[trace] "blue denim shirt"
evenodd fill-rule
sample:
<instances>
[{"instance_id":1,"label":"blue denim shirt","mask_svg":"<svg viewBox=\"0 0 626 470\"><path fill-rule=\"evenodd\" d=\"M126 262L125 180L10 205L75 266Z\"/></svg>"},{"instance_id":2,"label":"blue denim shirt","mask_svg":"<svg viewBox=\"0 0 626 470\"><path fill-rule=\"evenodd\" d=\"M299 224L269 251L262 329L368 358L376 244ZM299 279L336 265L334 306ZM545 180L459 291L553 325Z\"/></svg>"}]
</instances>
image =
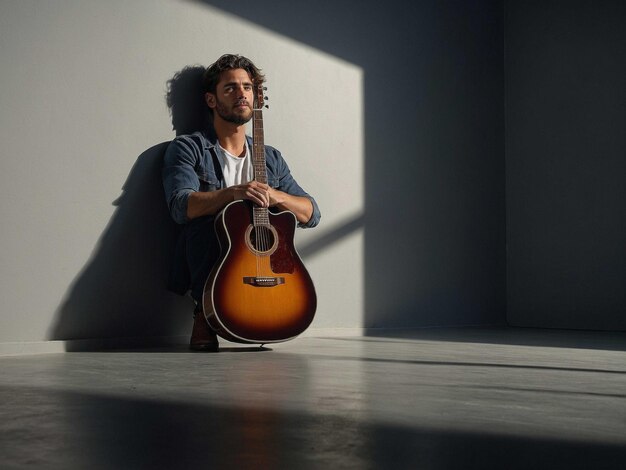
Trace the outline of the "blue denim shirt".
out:
<instances>
[{"instance_id":1,"label":"blue denim shirt","mask_svg":"<svg viewBox=\"0 0 626 470\"><path fill-rule=\"evenodd\" d=\"M169 145L165 154L162 175L166 199L172 219L179 224L184 224L178 243L168 285L171 290L182 295L191 288L192 295L196 300L200 299L206 278L219 255L219 245L213 228L214 216L206 216L191 220L187 218L187 203L190 193L198 191L214 191L225 187L220 166L216 152L217 140L201 132L176 137ZM279 151L272 147L265 145L265 154L267 173L267 182L271 187L292 195L307 197L313 205L313 213L309 221L303 224L299 223L299 227L314 227L319 223L321 216L319 208L314 198L302 189L292 176L287 164ZM248 136L248 143L252 149L252 139Z\"/></svg>"},{"instance_id":2,"label":"blue denim shirt","mask_svg":"<svg viewBox=\"0 0 626 470\"><path fill-rule=\"evenodd\" d=\"M215 154L216 140L211 140L204 134L199 131L194 134L179 136L171 142L164 157L163 180L166 197L171 216L177 223L182 224L188 222L186 214L187 210L187 201L190 193L196 191L211 191L224 188L224 184L220 166L216 162ZM313 213L311 218L306 224L298 224L302 227L313 227L318 224L321 216L318 205L314 199L300 187L291 174L287 164L279 151L270 146L265 146L265 153L268 183L271 187L296 196L304 196L311 200L313 207ZM248 136L248 143L252 148L252 139Z\"/></svg>"}]
</instances>

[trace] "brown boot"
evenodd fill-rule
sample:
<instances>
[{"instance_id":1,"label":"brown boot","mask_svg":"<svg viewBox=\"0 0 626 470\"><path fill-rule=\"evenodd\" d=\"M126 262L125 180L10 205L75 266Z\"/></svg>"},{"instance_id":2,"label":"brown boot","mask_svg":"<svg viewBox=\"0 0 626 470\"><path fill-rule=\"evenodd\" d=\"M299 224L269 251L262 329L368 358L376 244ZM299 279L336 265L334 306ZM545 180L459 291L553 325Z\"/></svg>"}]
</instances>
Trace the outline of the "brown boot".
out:
<instances>
[{"instance_id":1,"label":"brown boot","mask_svg":"<svg viewBox=\"0 0 626 470\"><path fill-rule=\"evenodd\" d=\"M201 307L199 304L194 312L194 321L192 333L190 341L190 349L195 351L218 352L219 350L219 342L216 334L210 327L205 317Z\"/></svg>"}]
</instances>

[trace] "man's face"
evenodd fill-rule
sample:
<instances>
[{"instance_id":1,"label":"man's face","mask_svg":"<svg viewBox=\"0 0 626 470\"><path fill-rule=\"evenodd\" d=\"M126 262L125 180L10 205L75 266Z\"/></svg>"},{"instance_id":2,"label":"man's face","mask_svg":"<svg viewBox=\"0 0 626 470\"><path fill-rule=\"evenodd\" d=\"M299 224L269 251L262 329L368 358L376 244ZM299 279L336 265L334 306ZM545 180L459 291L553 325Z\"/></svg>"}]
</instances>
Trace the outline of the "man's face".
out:
<instances>
[{"instance_id":1,"label":"man's face","mask_svg":"<svg viewBox=\"0 0 626 470\"><path fill-rule=\"evenodd\" d=\"M206 99L208 106L216 111L217 115L225 121L239 125L247 123L252 117L253 112L252 109L254 97L253 92L253 84L251 79L247 72L243 69L232 69L222 73L219 81L216 87L216 94L206 93Z\"/></svg>"}]
</instances>

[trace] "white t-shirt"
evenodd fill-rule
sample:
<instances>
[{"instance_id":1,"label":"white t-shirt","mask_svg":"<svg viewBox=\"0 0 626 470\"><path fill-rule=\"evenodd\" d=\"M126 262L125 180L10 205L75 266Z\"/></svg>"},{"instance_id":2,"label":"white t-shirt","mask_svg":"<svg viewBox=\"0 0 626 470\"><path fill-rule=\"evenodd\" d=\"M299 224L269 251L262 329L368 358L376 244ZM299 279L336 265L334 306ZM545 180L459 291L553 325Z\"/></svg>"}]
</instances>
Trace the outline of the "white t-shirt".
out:
<instances>
[{"instance_id":1,"label":"white t-shirt","mask_svg":"<svg viewBox=\"0 0 626 470\"><path fill-rule=\"evenodd\" d=\"M221 166L226 187L246 183L254 179L253 168L248 143L246 140L245 145L245 152L243 157L233 155L227 151L218 143L217 149L217 153Z\"/></svg>"}]
</instances>

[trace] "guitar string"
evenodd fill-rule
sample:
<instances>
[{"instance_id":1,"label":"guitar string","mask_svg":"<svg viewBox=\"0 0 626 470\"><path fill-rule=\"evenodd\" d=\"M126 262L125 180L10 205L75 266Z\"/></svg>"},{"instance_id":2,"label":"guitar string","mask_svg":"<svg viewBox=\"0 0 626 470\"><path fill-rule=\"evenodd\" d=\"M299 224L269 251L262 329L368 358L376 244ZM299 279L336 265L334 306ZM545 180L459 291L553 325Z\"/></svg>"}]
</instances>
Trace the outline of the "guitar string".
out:
<instances>
[{"instance_id":1,"label":"guitar string","mask_svg":"<svg viewBox=\"0 0 626 470\"><path fill-rule=\"evenodd\" d=\"M265 209L262 209L259 211L262 215L262 223L260 227L260 238L260 245L261 267L262 269L260 275L263 277L267 276L266 264L267 252L268 247L267 244L267 214Z\"/></svg>"},{"instance_id":2,"label":"guitar string","mask_svg":"<svg viewBox=\"0 0 626 470\"><path fill-rule=\"evenodd\" d=\"M264 276L270 277L272 273L271 262L269 251L273 246L274 242L274 237L269 220L269 210L264 208L259 208L254 212L254 227L256 246L255 252L257 268L257 277ZM263 143L263 133L262 108L259 103L255 103L255 108L253 111L253 140L254 144L253 153L254 158L255 180L259 181L261 179L263 183L267 183ZM257 99L262 105L263 97L262 88L257 89ZM262 219L259 223L258 219Z\"/></svg>"},{"instance_id":3,"label":"guitar string","mask_svg":"<svg viewBox=\"0 0 626 470\"><path fill-rule=\"evenodd\" d=\"M259 164L258 149L259 145L258 132L258 114L256 108L253 112L253 137L254 179L258 181L260 171ZM260 226L258 222L258 212L256 204L253 208L253 222L254 226L253 230L255 243L254 244L256 263L256 278L258 279L260 275L260 258L259 253L261 241L260 240Z\"/></svg>"},{"instance_id":4,"label":"guitar string","mask_svg":"<svg viewBox=\"0 0 626 470\"><path fill-rule=\"evenodd\" d=\"M255 175L255 179L258 181L262 178L263 170L261 167L262 159L260 153L261 150L260 145L260 132L262 132L261 121L261 112L255 109L254 116L254 141L255 170L258 170ZM262 263L262 256L264 244L263 235L263 220L256 220L259 222L256 229L256 236L257 250L256 254L257 258L257 279L263 274L261 270L263 268ZM262 211L260 207L258 207L255 212L257 219L261 218Z\"/></svg>"}]
</instances>

